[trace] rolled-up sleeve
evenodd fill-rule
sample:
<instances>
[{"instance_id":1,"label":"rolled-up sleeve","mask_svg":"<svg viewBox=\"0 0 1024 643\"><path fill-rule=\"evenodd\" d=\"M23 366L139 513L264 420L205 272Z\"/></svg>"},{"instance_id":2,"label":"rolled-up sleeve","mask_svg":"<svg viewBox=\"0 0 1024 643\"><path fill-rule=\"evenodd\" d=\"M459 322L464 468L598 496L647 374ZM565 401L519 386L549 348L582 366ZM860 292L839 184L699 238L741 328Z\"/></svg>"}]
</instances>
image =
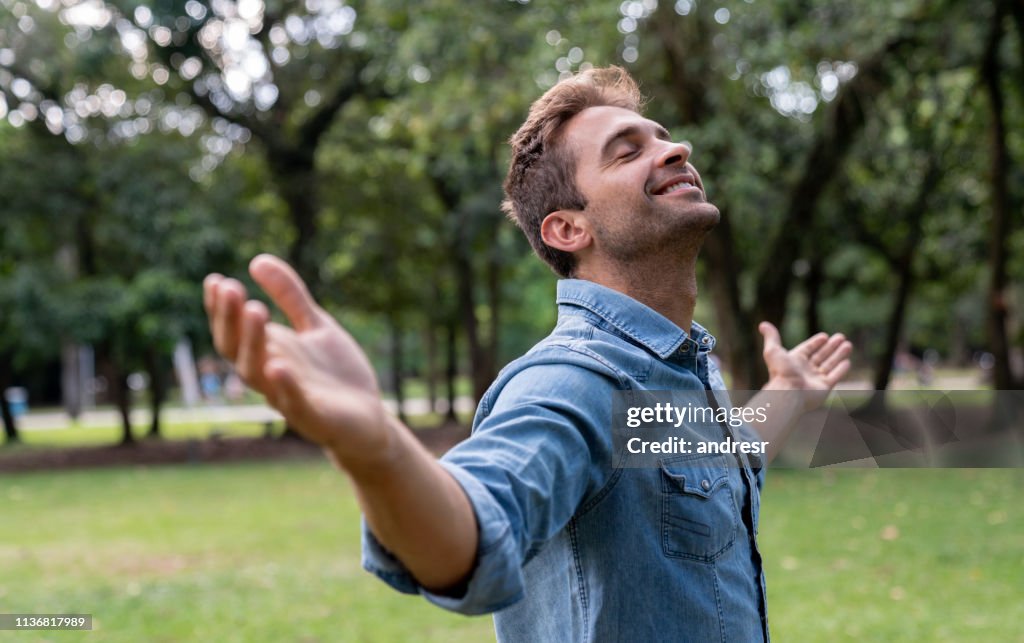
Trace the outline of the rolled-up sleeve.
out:
<instances>
[{"instance_id":1,"label":"rolled-up sleeve","mask_svg":"<svg viewBox=\"0 0 1024 643\"><path fill-rule=\"evenodd\" d=\"M433 593L422 587L395 556L380 544L363 521L363 567L399 591L419 594L443 608L465 614L481 614L500 610L523 598L523 566L538 548L566 525L589 490L600 484L611 460L610 413L612 383L605 377L571 365L547 364L523 368L505 383L490 412L478 420L472 437L456 446L440 462L466 493L475 513L479 537L475 565L461 595L452 596Z\"/></svg>"}]
</instances>

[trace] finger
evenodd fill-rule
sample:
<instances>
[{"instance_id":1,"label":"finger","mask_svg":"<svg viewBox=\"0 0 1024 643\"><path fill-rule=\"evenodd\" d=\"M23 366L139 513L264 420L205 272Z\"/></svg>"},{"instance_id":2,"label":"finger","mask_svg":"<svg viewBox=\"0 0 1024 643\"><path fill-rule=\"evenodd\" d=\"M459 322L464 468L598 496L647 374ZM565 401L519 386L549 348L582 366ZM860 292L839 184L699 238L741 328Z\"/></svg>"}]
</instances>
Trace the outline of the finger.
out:
<instances>
[{"instance_id":1,"label":"finger","mask_svg":"<svg viewBox=\"0 0 1024 643\"><path fill-rule=\"evenodd\" d=\"M828 333L821 332L814 335L805 340L793 348L793 351L801 354L808 359L828 340Z\"/></svg>"},{"instance_id":2,"label":"finger","mask_svg":"<svg viewBox=\"0 0 1024 643\"><path fill-rule=\"evenodd\" d=\"M830 388L834 387L837 383L843 379L850 369L851 365L851 361L847 359L840 362L829 372L823 378Z\"/></svg>"},{"instance_id":3,"label":"finger","mask_svg":"<svg viewBox=\"0 0 1024 643\"><path fill-rule=\"evenodd\" d=\"M810 356L810 361L814 364L820 367L847 341L844 335L837 333L830 337L823 345Z\"/></svg>"},{"instance_id":4,"label":"finger","mask_svg":"<svg viewBox=\"0 0 1024 643\"><path fill-rule=\"evenodd\" d=\"M213 338L216 347L216 336L215 327L216 307L217 291L219 283L223 280L223 276L219 274L210 274L204 279L203 286L203 301L210 333Z\"/></svg>"},{"instance_id":5,"label":"finger","mask_svg":"<svg viewBox=\"0 0 1024 643\"><path fill-rule=\"evenodd\" d=\"M222 274L213 273L208 275L203 282L203 295L204 307L207 315L212 321L217 284L224 278Z\"/></svg>"},{"instance_id":6,"label":"finger","mask_svg":"<svg viewBox=\"0 0 1024 643\"><path fill-rule=\"evenodd\" d=\"M852 343L844 340L839 345L834 352L825 359L819 366L822 372L827 373L833 370L837 365L851 354L852 350Z\"/></svg>"},{"instance_id":7,"label":"finger","mask_svg":"<svg viewBox=\"0 0 1024 643\"><path fill-rule=\"evenodd\" d=\"M241 327L241 333L236 364L236 369L239 375L251 386L260 391L263 387L263 367L266 360L266 342L265 327L269 318L269 313L266 307L262 302L251 300L246 302L242 310Z\"/></svg>"},{"instance_id":8,"label":"finger","mask_svg":"<svg viewBox=\"0 0 1024 643\"><path fill-rule=\"evenodd\" d=\"M310 407L296 375L282 359L272 359L265 364L263 375L267 381L268 399L271 403L285 418L289 424L301 431L302 427L309 426Z\"/></svg>"},{"instance_id":9,"label":"finger","mask_svg":"<svg viewBox=\"0 0 1024 643\"><path fill-rule=\"evenodd\" d=\"M319 307L313 299L305 284L292 267L282 260L270 254L261 254L254 258L250 264L249 270L253 278L267 293L297 330L305 330L318 326L320 322Z\"/></svg>"},{"instance_id":10,"label":"finger","mask_svg":"<svg viewBox=\"0 0 1024 643\"><path fill-rule=\"evenodd\" d=\"M782 347L780 334L777 328L770 322L764 321L759 324L758 329L763 336L764 344L763 350L766 354L771 349Z\"/></svg>"},{"instance_id":11,"label":"finger","mask_svg":"<svg viewBox=\"0 0 1024 643\"><path fill-rule=\"evenodd\" d=\"M245 288L237 281L233 279L224 279L216 285L214 303L215 308L213 326L215 347L224 357L233 362L237 356L238 343L240 332L239 324L242 305L245 299L246 293Z\"/></svg>"},{"instance_id":12,"label":"finger","mask_svg":"<svg viewBox=\"0 0 1024 643\"><path fill-rule=\"evenodd\" d=\"M271 321L265 324L264 331L266 339L265 351L266 359L271 359L281 357L285 357L287 353L287 347L293 346L296 334L296 331L291 327Z\"/></svg>"}]
</instances>

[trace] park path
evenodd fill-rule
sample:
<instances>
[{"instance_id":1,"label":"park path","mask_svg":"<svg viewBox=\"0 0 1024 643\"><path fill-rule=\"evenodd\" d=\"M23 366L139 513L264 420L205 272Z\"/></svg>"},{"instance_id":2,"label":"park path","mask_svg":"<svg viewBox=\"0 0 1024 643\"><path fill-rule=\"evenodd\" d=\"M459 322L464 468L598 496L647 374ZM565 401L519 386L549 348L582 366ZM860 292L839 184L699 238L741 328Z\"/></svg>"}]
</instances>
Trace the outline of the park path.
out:
<instances>
[{"instance_id":1,"label":"park path","mask_svg":"<svg viewBox=\"0 0 1024 643\"><path fill-rule=\"evenodd\" d=\"M216 404L195 406L191 408L173 407L166 408L161 414L162 422L170 424L247 422L262 423L279 421L283 418L277 411L264 404L235 405ZM18 430L50 430L77 427L82 428L120 426L120 417L115 409L96 409L83 412L75 423L64 411L33 411L18 418ZM429 401L425 398L406 399L403 406L407 415L422 415L430 412ZM456 411L460 413L472 413L475 407L473 400L468 395L456 398ZM134 425L141 426L149 423L151 414L147 408L133 410L131 418ZM393 412L398 409L394 400L385 400L385 405ZM439 412L447 411L447 402L442 400Z\"/></svg>"},{"instance_id":2,"label":"park path","mask_svg":"<svg viewBox=\"0 0 1024 643\"><path fill-rule=\"evenodd\" d=\"M265 404L231 405L225 404L198 405L192 408L170 407L162 412L162 422L173 424L246 422L257 423L275 422L282 419L280 414ZM47 430L73 427L107 427L120 425L120 417L114 409L97 409L83 412L76 423L63 411L55 410L33 411L19 418L18 427L25 430ZM941 390L966 390L979 388L979 376L974 372L936 377L930 388ZM405 401L404 410L408 416L423 415L431 412L427 398L412 398ZM868 380L854 380L842 381L836 388L841 390L870 390L871 384ZM467 395L456 398L456 412L464 414L473 412L475 408L473 399ZM912 377L908 375L894 379L892 389L914 389L919 387ZM139 408L132 412L133 425L142 426L150 423L149 409ZM393 413L397 408L394 400L386 399L385 403ZM446 400L439 400L441 407L437 412L444 413L447 409Z\"/></svg>"}]
</instances>

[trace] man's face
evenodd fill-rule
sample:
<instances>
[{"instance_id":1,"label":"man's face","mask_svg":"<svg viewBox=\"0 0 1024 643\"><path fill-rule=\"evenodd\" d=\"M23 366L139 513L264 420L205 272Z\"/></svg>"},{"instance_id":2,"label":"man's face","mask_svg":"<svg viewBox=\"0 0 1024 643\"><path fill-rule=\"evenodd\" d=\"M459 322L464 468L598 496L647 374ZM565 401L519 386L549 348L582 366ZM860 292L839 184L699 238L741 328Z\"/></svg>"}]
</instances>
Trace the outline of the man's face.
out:
<instances>
[{"instance_id":1,"label":"man's face","mask_svg":"<svg viewBox=\"0 0 1024 643\"><path fill-rule=\"evenodd\" d=\"M592 225L596 251L618 261L626 261L663 249L692 248L695 253L707 232L718 224L719 210L707 201L700 177L688 160L691 150L684 145L672 142L669 133L660 125L632 111L617 107L601 106L589 108L576 115L566 126L565 141L577 161L576 174L577 187L588 202L584 212Z\"/></svg>"}]
</instances>

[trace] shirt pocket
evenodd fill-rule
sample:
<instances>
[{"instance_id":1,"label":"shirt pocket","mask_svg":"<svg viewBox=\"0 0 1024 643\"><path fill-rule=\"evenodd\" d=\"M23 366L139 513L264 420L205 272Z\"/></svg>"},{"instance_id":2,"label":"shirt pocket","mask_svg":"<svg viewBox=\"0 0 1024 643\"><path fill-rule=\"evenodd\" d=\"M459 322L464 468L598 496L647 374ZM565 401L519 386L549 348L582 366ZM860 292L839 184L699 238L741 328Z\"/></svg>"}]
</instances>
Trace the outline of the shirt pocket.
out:
<instances>
[{"instance_id":1,"label":"shirt pocket","mask_svg":"<svg viewBox=\"0 0 1024 643\"><path fill-rule=\"evenodd\" d=\"M711 562L728 550L736 540L739 522L728 469L719 456L689 455L663 460L660 464L662 499L662 541L664 554L669 557Z\"/></svg>"}]
</instances>

